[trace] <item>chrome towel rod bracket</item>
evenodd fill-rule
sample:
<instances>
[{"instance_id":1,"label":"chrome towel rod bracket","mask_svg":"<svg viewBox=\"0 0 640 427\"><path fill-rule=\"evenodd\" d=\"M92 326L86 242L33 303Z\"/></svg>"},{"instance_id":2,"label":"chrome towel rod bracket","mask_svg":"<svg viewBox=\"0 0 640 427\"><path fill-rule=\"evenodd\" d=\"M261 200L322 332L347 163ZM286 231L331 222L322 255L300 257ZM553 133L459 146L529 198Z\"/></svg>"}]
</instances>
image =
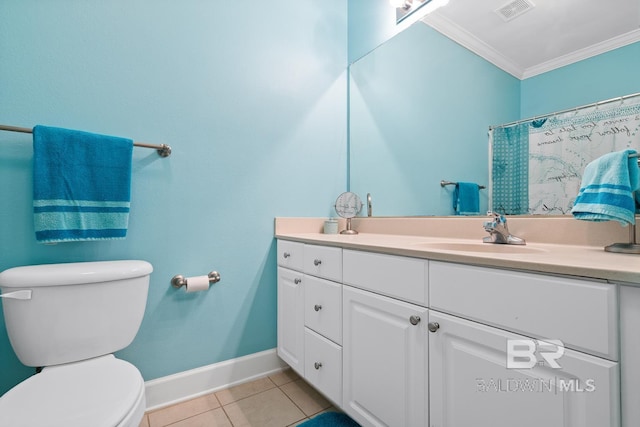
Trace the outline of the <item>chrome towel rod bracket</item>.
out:
<instances>
[{"instance_id":1,"label":"chrome towel rod bracket","mask_svg":"<svg viewBox=\"0 0 640 427\"><path fill-rule=\"evenodd\" d=\"M167 157L171 155L172 150L170 146L166 144L150 144L139 142L134 142L133 145L137 147L148 148L156 149L158 153L161 157ZM32 129L20 127L4 125L0 125L0 130L13 132L26 133L33 133Z\"/></svg>"},{"instance_id":2,"label":"chrome towel rod bracket","mask_svg":"<svg viewBox=\"0 0 640 427\"><path fill-rule=\"evenodd\" d=\"M443 187L450 185L457 185L457 182L454 182L443 180L440 181L440 186ZM478 188L480 189L484 189L487 188L483 185L478 185Z\"/></svg>"}]
</instances>

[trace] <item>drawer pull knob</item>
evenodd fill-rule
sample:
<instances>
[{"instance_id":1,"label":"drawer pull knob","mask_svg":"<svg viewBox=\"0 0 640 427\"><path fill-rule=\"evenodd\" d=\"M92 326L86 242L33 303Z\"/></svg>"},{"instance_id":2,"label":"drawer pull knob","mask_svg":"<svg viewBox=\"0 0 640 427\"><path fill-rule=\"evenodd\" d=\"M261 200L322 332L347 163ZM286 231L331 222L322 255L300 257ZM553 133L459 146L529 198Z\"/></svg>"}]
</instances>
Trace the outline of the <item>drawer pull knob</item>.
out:
<instances>
[{"instance_id":1,"label":"drawer pull knob","mask_svg":"<svg viewBox=\"0 0 640 427\"><path fill-rule=\"evenodd\" d=\"M422 319L418 316L415 315L411 316L410 316L409 320L412 325L417 325L421 320Z\"/></svg>"},{"instance_id":2,"label":"drawer pull knob","mask_svg":"<svg viewBox=\"0 0 640 427\"><path fill-rule=\"evenodd\" d=\"M291 255L290 253L286 252L285 253L284 251L283 256L285 259L290 257Z\"/></svg>"},{"instance_id":3,"label":"drawer pull knob","mask_svg":"<svg viewBox=\"0 0 640 427\"><path fill-rule=\"evenodd\" d=\"M322 367L322 363L320 362L315 362L314 365L315 369L318 370Z\"/></svg>"},{"instance_id":4,"label":"drawer pull knob","mask_svg":"<svg viewBox=\"0 0 640 427\"><path fill-rule=\"evenodd\" d=\"M299 278L295 278L294 281L294 282L296 285L301 283L302 281L303 280Z\"/></svg>"},{"instance_id":5,"label":"drawer pull knob","mask_svg":"<svg viewBox=\"0 0 640 427\"><path fill-rule=\"evenodd\" d=\"M319 259L315 259L314 261L314 265L317 266L318 266L323 262Z\"/></svg>"},{"instance_id":6,"label":"drawer pull knob","mask_svg":"<svg viewBox=\"0 0 640 427\"><path fill-rule=\"evenodd\" d=\"M428 330L433 333L434 333L438 330L440 326L438 322L430 322L428 325Z\"/></svg>"},{"instance_id":7,"label":"drawer pull knob","mask_svg":"<svg viewBox=\"0 0 640 427\"><path fill-rule=\"evenodd\" d=\"M314 305L314 310L317 312L321 310L322 308L322 306L318 304Z\"/></svg>"}]
</instances>

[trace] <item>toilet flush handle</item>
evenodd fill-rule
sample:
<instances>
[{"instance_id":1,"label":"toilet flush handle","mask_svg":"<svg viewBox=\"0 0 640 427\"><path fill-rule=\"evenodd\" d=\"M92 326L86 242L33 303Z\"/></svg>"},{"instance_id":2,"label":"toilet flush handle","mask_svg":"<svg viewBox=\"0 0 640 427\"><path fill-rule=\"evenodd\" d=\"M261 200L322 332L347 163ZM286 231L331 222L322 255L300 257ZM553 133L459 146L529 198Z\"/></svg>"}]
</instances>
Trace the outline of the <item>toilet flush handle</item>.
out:
<instances>
[{"instance_id":1,"label":"toilet flush handle","mask_svg":"<svg viewBox=\"0 0 640 427\"><path fill-rule=\"evenodd\" d=\"M0 298L14 299L25 300L30 300L32 296L32 290L18 290L20 291L16 291L3 294L0 294Z\"/></svg>"}]
</instances>

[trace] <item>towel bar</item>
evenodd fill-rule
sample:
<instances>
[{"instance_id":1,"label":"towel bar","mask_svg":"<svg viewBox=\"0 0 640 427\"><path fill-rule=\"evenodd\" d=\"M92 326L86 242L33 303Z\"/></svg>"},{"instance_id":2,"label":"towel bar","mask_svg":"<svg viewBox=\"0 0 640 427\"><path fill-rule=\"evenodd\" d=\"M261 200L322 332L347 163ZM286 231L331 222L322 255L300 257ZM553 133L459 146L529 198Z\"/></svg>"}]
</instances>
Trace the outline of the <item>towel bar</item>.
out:
<instances>
[{"instance_id":1,"label":"towel bar","mask_svg":"<svg viewBox=\"0 0 640 427\"><path fill-rule=\"evenodd\" d=\"M161 144L157 145L138 142L134 142L133 145L137 147L149 148L156 149L158 153L161 157L167 157L171 154L172 150L170 146L166 144ZM32 129L20 127L4 125L0 125L0 130L13 132L26 133L33 133Z\"/></svg>"},{"instance_id":2,"label":"towel bar","mask_svg":"<svg viewBox=\"0 0 640 427\"><path fill-rule=\"evenodd\" d=\"M440 182L441 187L444 187L448 185L457 185L457 182L454 182L442 180ZM478 185L478 188L480 189L484 189L487 187L483 185Z\"/></svg>"}]
</instances>

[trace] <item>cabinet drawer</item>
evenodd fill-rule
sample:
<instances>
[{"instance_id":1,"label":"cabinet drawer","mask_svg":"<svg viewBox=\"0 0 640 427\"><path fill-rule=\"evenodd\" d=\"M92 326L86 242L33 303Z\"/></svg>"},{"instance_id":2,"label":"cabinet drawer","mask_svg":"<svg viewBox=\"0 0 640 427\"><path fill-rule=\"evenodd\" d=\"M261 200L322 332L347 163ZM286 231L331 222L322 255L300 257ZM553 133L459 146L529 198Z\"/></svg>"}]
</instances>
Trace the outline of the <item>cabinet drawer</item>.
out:
<instances>
[{"instance_id":1,"label":"cabinet drawer","mask_svg":"<svg viewBox=\"0 0 640 427\"><path fill-rule=\"evenodd\" d=\"M342 348L331 341L321 336L305 327L305 379L336 404L342 406Z\"/></svg>"},{"instance_id":2,"label":"cabinet drawer","mask_svg":"<svg viewBox=\"0 0 640 427\"><path fill-rule=\"evenodd\" d=\"M279 266L288 268L299 271L303 270L304 243L293 242L282 240L277 240L277 263Z\"/></svg>"},{"instance_id":3,"label":"cabinet drawer","mask_svg":"<svg viewBox=\"0 0 640 427\"><path fill-rule=\"evenodd\" d=\"M617 307L617 286L584 280L564 278L439 262L431 262L429 273L429 296L431 308L499 327L536 338L562 340L564 346L614 360L618 360Z\"/></svg>"},{"instance_id":4,"label":"cabinet drawer","mask_svg":"<svg viewBox=\"0 0 640 427\"><path fill-rule=\"evenodd\" d=\"M337 283L326 280L305 275L304 297L305 305L304 310L305 326L341 345L342 337L342 285Z\"/></svg>"},{"instance_id":5,"label":"cabinet drawer","mask_svg":"<svg viewBox=\"0 0 640 427\"><path fill-rule=\"evenodd\" d=\"M428 261L420 259L348 250L343 253L343 267L344 283L360 288L397 298L424 306L428 306Z\"/></svg>"},{"instance_id":6,"label":"cabinet drawer","mask_svg":"<svg viewBox=\"0 0 640 427\"><path fill-rule=\"evenodd\" d=\"M319 246L315 245L304 245L304 272L311 275L324 278L338 282L342 282L342 249L340 248Z\"/></svg>"}]
</instances>

